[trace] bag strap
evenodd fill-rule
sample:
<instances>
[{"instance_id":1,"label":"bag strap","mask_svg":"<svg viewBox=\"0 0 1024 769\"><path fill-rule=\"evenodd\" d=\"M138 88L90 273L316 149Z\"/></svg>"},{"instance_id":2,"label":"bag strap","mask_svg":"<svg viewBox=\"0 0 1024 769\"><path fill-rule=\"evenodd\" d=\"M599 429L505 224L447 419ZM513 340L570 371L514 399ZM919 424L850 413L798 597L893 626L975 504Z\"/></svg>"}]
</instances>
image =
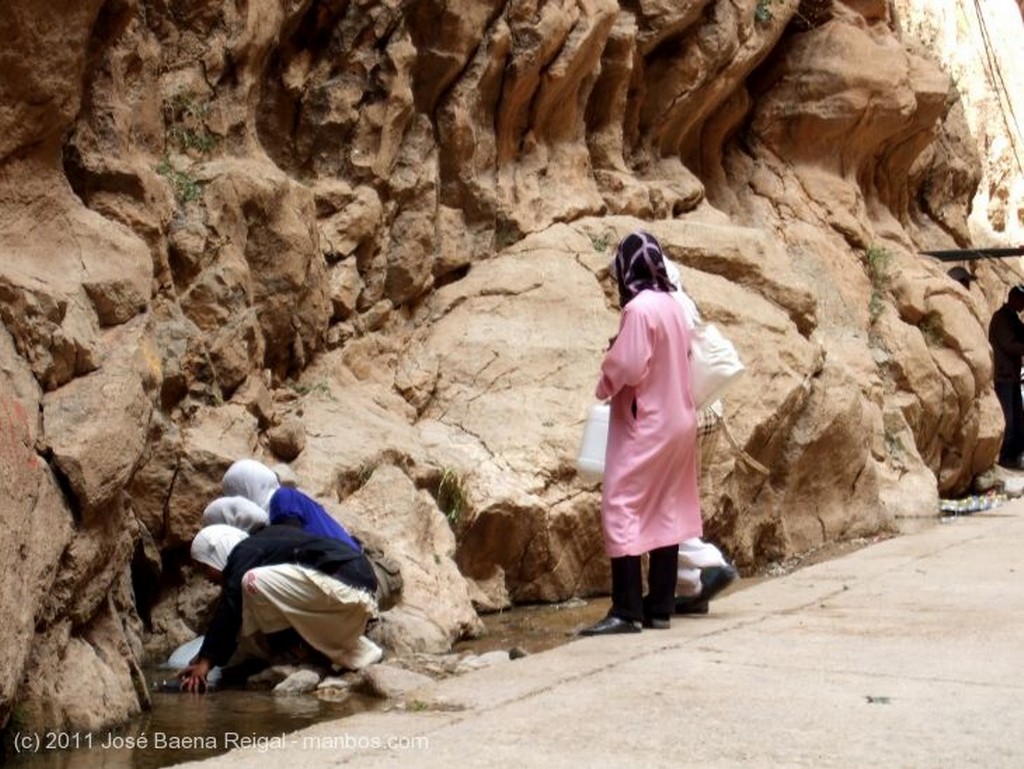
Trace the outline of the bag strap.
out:
<instances>
[{"instance_id":1,"label":"bag strap","mask_svg":"<svg viewBox=\"0 0 1024 769\"><path fill-rule=\"evenodd\" d=\"M741 447L729 428L727 421L723 413L719 418L719 423L722 430L733 449L737 454L739 460L755 471L767 477L771 472L762 464L756 460L747 452Z\"/></svg>"}]
</instances>

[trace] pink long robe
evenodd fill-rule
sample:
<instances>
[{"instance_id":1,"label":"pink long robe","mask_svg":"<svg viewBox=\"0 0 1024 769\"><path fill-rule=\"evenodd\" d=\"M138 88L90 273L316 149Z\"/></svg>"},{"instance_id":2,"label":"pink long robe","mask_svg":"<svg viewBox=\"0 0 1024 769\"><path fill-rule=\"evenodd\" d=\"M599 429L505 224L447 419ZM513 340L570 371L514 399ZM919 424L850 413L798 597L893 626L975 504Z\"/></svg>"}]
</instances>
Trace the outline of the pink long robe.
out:
<instances>
[{"instance_id":1,"label":"pink long robe","mask_svg":"<svg viewBox=\"0 0 1024 769\"><path fill-rule=\"evenodd\" d=\"M603 360L596 398L611 399L609 430L602 495L602 521L606 553L612 558L643 553L702 535L697 468L696 415L690 388L689 365L689 332L681 309L670 293L645 289L627 304L622 313L618 336ZM636 416L631 411L635 398Z\"/></svg>"}]
</instances>

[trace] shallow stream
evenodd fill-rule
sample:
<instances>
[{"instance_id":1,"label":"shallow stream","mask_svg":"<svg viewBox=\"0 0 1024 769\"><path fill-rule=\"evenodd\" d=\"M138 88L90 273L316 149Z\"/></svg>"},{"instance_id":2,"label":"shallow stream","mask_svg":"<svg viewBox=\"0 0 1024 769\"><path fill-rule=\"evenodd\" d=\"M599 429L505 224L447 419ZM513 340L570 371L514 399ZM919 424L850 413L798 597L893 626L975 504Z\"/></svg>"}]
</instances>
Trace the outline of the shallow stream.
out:
<instances>
[{"instance_id":1,"label":"shallow stream","mask_svg":"<svg viewBox=\"0 0 1024 769\"><path fill-rule=\"evenodd\" d=\"M95 733L23 734L17 737L23 750L0 761L11 769L159 769L178 763L212 757L236 747L266 745L273 748L275 740L288 741L282 736L322 721L337 719L370 709L387 707L385 701L364 695L352 694L339 703L311 695L277 696L268 691L222 690L199 696L158 690L161 681L175 676L173 670L155 669L146 672L152 691L152 709L119 729ZM556 605L518 607L482 618L487 629L485 636L458 644L454 651L479 654L489 651L517 648L531 654L568 642L575 630L593 622L607 611L608 599L590 601L576 600Z\"/></svg>"},{"instance_id":2,"label":"shallow stream","mask_svg":"<svg viewBox=\"0 0 1024 769\"><path fill-rule=\"evenodd\" d=\"M94 733L57 733L22 736L23 753L7 757L3 763L12 769L159 769L173 764L210 757L244 745L254 745L324 720L339 718L380 705L380 700L355 697L340 703L321 700L312 696L274 696L268 691L223 690L204 695L152 692L152 709L119 729ZM169 671L154 671L152 675L157 681Z\"/></svg>"}]
</instances>

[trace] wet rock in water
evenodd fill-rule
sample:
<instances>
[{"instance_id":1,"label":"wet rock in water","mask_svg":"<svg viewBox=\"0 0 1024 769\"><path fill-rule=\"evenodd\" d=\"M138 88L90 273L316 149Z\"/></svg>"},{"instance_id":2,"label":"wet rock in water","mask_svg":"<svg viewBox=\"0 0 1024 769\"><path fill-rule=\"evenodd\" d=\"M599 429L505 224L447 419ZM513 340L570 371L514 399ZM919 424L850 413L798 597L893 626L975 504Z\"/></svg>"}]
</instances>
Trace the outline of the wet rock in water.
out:
<instances>
[{"instance_id":1,"label":"wet rock in water","mask_svg":"<svg viewBox=\"0 0 1024 769\"><path fill-rule=\"evenodd\" d=\"M433 683L434 679L426 675L409 670L384 664L371 665L363 673L362 688L370 694L385 699L396 699L401 698L414 691Z\"/></svg>"},{"instance_id":2,"label":"wet rock in water","mask_svg":"<svg viewBox=\"0 0 1024 769\"><path fill-rule=\"evenodd\" d=\"M500 566L496 566L491 576L485 579L475 579L467 578L467 583L472 604L479 614L498 612L510 608L513 604L506 585L505 572Z\"/></svg>"},{"instance_id":3,"label":"wet rock in water","mask_svg":"<svg viewBox=\"0 0 1024 769\"><path fill-rule=\"evenodd\" d=\"M316 696L322 700L331 701L343 701L349 697L352 689L352 681L344 677L328 675L324 677L316 687Z\"/></svg>"},{"instance_id":4,"label":"wet rock in water","mask_svg":"<svg viewBox=\"0 0 1024 769\"><path fill-rule=\"evenodd\" d=\"M555 610L562 610L566 609L571 610L584 608L588 606L588 601L578 597L574 597L554 605Z\"/></svg>"},{"instance_id":5,"label":"wet rock in water","mask_svg":"<svg viewBox=\"0 0 1024 769\"><path fill-rule=\"evenodd\" d=\"M273 688L301 669L297 666L293 665L285 665L272 665L246 679L246 686L254 688Z\"/></svg>"},{"instance_id":6,"label":"wet rock in water","mask_svg":"<svg viewBox=\"0 0 1024 769\"><path fill-rule=\"evenodd\" d=\"M153 687L154 691L169 693L170 692L182 692L181 683L180 679L176 678L165 678L154 683Z\"/></svg>"},{"instance_id":7,"label":"wet rock in water","mask_svg":"<svg viewBox=\"0 0 1024 769\"><path fill-rule=\"evenodd\" d=\"M510 660L520 659L529 655L529 652L517 646L513 646L508 652Z\"/></svg>"},{"instance_id":8,"label":"wet rock in water","mask_svg":"<svg viewBox=\"0 0 1024 769\"><path fill-rule=\"evenodd\" d=\"M319 673L310 669L299 669L277 684L273 689L274 695L290 695L303 694L314 691L321 682L321 677Z\"/></svg>"}]
</instances>

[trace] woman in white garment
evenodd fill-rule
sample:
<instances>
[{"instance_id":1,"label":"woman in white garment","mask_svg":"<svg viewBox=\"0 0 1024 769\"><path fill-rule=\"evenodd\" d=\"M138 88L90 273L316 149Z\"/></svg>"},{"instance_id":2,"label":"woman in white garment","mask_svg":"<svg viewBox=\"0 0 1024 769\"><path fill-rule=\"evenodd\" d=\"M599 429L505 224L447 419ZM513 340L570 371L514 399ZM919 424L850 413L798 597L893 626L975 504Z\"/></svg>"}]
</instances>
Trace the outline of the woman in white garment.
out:
<instances>
[{"instance_id":1,"label":"woman in white garment","mask_svg":"<svg viewBox=\"0 0 1024 769\"><path fill-rule=\"evenodd\" d=\"M379 661L384 651L364 635L368 621L377 614L375 573L366 556L339 540L311 535L293 526L268 526L251 535L232 525L216 524L202 528L191 544L191 553L203 574L221 586L220 601L197 656L179 674L184 691L205 691L209 670L227 664L236 650L239 639L259 632L267 635L291 628L339 669L357 670Z\"/></svg>"}]
</instances>

